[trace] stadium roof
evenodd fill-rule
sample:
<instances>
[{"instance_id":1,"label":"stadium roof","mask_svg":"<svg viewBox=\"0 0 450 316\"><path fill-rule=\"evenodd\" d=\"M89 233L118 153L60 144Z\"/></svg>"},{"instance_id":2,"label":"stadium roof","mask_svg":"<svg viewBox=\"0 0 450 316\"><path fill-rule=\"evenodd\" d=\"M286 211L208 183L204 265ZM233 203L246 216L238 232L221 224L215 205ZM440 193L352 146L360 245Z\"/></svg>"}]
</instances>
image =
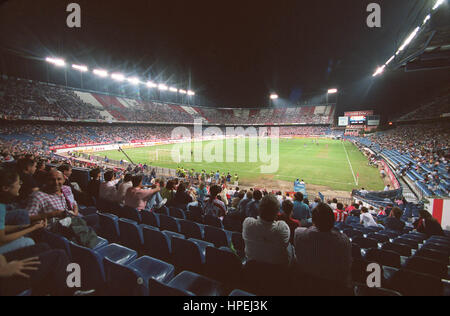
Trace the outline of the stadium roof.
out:
<instances>
[{"instance_id":1,"label":"stadium roof","mask_svg":"<svg viewBox=\"0 0 450 316\"><path fill-rule=\"evenodd\" d=\"M381 7L382 28L376 29L367 28L367 5L373 1L332 0L326 1L282 1L269 4L254 0L240 1L123 1L96 1L80 0L82 24L80 30L66 27L66 1L46 0L37 1L15 0L6 2L0 7L1 49L0 70L9 74L43 81L47 80L42 60L48 56L57 56L73 63L107 70L111 73L121 73L128 77L138 77L181 89L192 89L205 100L204 104L228 107L245 107L266 106L270 104L270 94L275 93L279 96L278 102L289 102L293 104L316 103L326 97L328 89L337 88L340 111L373 109L382 114L393 109L403 112L405 108L426 98L448 80L448 69L409 73L403 71L404 63L394 63L391 70L376 78L372 77L373 72L388 59L428 13L436 0L377 0ZM27 56L28 62L20 62L9 54ZM444 1L439 10L449 12L448 1ZM445 32L434 35L433 40L448 37Z\"/></svg>"}]
</instances>

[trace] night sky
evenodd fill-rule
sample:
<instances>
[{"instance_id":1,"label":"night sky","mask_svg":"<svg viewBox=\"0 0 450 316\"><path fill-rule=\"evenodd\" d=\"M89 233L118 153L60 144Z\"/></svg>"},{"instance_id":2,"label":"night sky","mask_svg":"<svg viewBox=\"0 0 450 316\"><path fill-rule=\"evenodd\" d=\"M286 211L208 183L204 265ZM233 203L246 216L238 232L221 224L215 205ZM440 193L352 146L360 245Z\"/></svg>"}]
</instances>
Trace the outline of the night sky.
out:
<instances>
[{"instance_id":1,"label":"night sky","mask_svg":"<svg viewBox=\"0 0 450 316\"><path fill-rule=\"evenodd\" d=\"M393 54L419 21L424 20L426 6L435 1L385 0L269 1L242 0L238 1L186 1L126 1L80 0L76 1L48 0L13 0L4 2L0 9L0 41L3 56L1 66L4 73L41 80L47 80L40 59L50 55L61 56L68 61L101 67L146 79L166 82L179 88L191 87L201 97L203 104L226 107L267 107L270 92L277 92L283 102L297 104L320 102L328 89L336 87L341 91L338 102L340 111L348 110L373 109L386 116L401 112L426 99L448 81L448 70L405 73L400 70L372 79L373 71ZM366 24L366 6L373 1L382 6L382 29L369 29ZM82 29L71 29L66 26L66 5L72 2L80 3L82 13ZM19 54L27 57L28 63L13 62L4 54Z\"/></svg>"}]
</instances>

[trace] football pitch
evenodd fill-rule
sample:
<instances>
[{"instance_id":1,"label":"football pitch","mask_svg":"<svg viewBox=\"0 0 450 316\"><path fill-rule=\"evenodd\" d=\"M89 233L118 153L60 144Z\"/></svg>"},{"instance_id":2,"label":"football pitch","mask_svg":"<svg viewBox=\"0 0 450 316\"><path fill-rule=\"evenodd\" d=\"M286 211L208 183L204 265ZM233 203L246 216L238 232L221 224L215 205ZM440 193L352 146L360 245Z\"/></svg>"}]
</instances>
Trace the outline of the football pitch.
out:
<instances>
[{"instance_id":1,"label":"football pitch","mask_svg":"<svg viewBox=\"0 0 450 316\"><path fill-rule=\"evenodd\" d=\"M124 149L134 163L140 163L155 166L175 169L179 166L188 169L194 169L197 173L204 169L208 172L220 170L221 174L230 172L231 175L238 174L240 183L263 184L269 180L294 182L297 178L303 179L308 184L323 186L334 190L345 191L363 187L369 190L383 190L384 184L380 177L378 169L368 165L367 158L360 152L356 146L349 142L343 142L339 140L304 138L300 139L279 139L279 155L272 153L272 146L268 140L267 154L279 157L278 170L269 174L261 173L261 165L267 166L271 162L251 162L249 151L250 147L255 148L249 144L251 140L245 139L245 152L237 150L237 142L235 142L233 162L226 162L227 148L225 141L202 141L201 145L209 150L215 146L222 146L223 152L212 150L213 154L218 152L222 159L216 159L223 162L200 162L172 161L170 152L176 144L140 148ZM115 150L95 153L102 157L106 156L110 159L116 160L127 159L121 152ZM158 151L158 160L156 161L155 151ZM228 160L230 160L230 150L228 150ZM192 153L187 153L189 161ZM183 160L183 156L175 156ZM195 149L193 142L191 148Z\"/></svg>"}]
</instances>

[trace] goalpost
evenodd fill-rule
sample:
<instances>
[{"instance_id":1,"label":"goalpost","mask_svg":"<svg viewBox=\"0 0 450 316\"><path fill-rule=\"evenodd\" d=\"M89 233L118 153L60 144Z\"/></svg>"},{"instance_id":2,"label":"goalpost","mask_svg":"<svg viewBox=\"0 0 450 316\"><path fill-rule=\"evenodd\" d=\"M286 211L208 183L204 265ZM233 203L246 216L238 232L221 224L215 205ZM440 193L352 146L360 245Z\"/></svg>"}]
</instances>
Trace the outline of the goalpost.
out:
<instances>
[{"instance_id":1,"label":"goalpost","mask_svg":"<svg viewBox=\"0 0 450 316\"><path fill-rule=\"evenodd\" d=\"M172 150L164 149L154 149L156 150L149 151L149 161L154 162L171 162L180 163L181 159L179 151L176 151L172 152Z\"/></svg>"}]
</instances>

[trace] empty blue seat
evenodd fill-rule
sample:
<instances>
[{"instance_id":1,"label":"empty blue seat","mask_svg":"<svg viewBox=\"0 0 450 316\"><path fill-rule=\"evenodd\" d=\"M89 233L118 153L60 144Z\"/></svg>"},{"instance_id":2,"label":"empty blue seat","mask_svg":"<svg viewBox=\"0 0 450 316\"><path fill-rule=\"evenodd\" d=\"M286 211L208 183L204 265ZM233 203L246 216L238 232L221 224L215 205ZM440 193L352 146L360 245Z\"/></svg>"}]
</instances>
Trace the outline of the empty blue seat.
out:
<instances>
[{"instance_id":1,"label":"empty blue seat","mask_svg":"<svg viewBox=\"0 0 450 316\"><path fill-rule=\"evenodd\" d=\"M378 234L384 235L389 237L391 239L396 238L400 235L399 233L387 230L381 230L383 231L379 231Z\"/></svg>"},{"instance_id":2,"label":"empty blue seat","mask_svg":"<svg viewBox=\"0 0 450 316\"><path fill-rule=\"evenodd\" d=\"M221 296L223 291L222 287L220 283L211 279L189 271L183 271L168 283L169 286L175 288L185 291L193 293L198 296Z\"/></svg>"},{"instance_id":3,"label":"empty blue seat","mask_svg":"<svg viewBox=\"0 0 450 316\"><path fill-rule=\"evenodd\" d=\"M417 272L429 274L442 279L448 279L448 272L447 265L439 261L428 258L420 257L416 255L408 259L406 263L405 268Z\"/></svg>"},{"instance_id":4,"label":"empty blue seat","mask_svg":"<svg viewBox=\"0 0 450 316\"><path fill-rule=\"evenodd\" d=\"M129 263L137 258L137 252L133 250L123 246L116 244L110 244L96 251L103 259L107 259L115 263L124 265Z\"/></svg>"},{"instance_id":5,"label":"empty blue seat","mask_svg":"<svg viewBox=\"0 0 450 316\"><path fill-rule=\"evenodd\" d=\"M212 243L217 247L229 247L229 242L227 233L222 229L220 228L209 226L205 226L204 229L204 240Z\"/></svg>"},{"instance_id":6,"label":"empty blue seat","mask_svg":"<svg viewBox=\"0 0 450 316\"><path fill-rule=\"evenodd\" d=\"M439 261L447 265L449 264L449 256L447 252L441 251L434 249L428 249L424 247L423 247L415 253L415 256L418 256L435 260Z\"/></svg>"},{"instance_id":7,"label":"empty blue seat","mask_svg":"<svg viewBox=\"0 0 450 316\"><path fill-rule=\"evenodd\" d=\"M105 275L103 263L103 258L98 252L93 250L76 244L70 241L70 248L72 256L72 261L80 265L81 271L84 273L81 273L81 280L82 290L90 290L95 289L97 293L101 293L104 288L105 279Z\"/></svg>"},{"instance_id":8,"label":"empty blue seat","mask_svg":"<svg viewBox=\"0 0 450 316\"><path fill-rule=\"evenodd\" d=\"M182 238L186 238L185 237L183 234L171 231L170 231L164 230L166 231L161 231L169 237L169 240L174 237Z\"/></svg>"},{"instance_id":9,"label":"empty blue seat","mask_svg":"<svg viewBox=\"0 0 450 316\"><path fill-rule=\"evenodd\" d=\"M127 265L119 265L105 258L105 263L106 279L108 295L121 296L144 296L148 295L148 285L150 279L154 279L160 282L166 283L172 279L174 273L174 269L173 265L167 263L154 258L144 256L134 261Z\"/></svg>"},{"instance_id":10,"label":"empty blue seat","mask_svg":"<svg viewBox=\"0 0 450 316\"><path fill-rule=\"evenodd\" d=\"M170 243L170 237L162 232L161 232L155 228L151 227L143 226L143 237L144 239L143 252L148 255L155 258L165 261L169 261L171 252Z\"/></svg>"},{"instance_id":11,"label":"empty blue seat","mask_svg":"<svg viewBox=\"0 0 450 316\"><path fill-rule=\"evenodd\" d=\"M120 243L124 245L137 251L142 250L143 242L143 236L141 227L139 226L137 222L124 218L119 219L120 239Z\"/></svg>"},{"instance_id":12,"label":"empty blue seat","mask_svg":"<svg viewBox=\"0 0 450 316\"><path fill-rule=\"evenodd\" d=\"M394 239L393 243L398 244L404 244L409 246L413 248L414 249L418 249L418 244L420 244L416 241L411 239L402 238L401 237Z\"/></svg>"},{"instance_id":13,"label":"empty blue seat","mask_svg":"<svg viewBox=\"0 0 450 316\"><path fill-rule=\"evenodd\" d=\"M121 212L121 217L129 219L138 223L141 223L142 221L140 213L137 209L126 206L123 206Z\"/></svg>"},{"instance_id":14,"label":"empty blue seat","mask_svg":"<svg viewBox=\"0 0 450 316\"><path fill-rule=\"evenodd\" d=\"M363 237L364 234L362 232L355 230L349 229L347 229L342 232L348 237L352 239L358 237Z\"/></svg>"},{"instance_id":15,"label":"empty blue seat","mask_svg":"<svg viewBox=\"0 0 450 316\"><path fill-rule=\"evenodd\" d=\"M386 250L375 249L371 248L373 249L368 249L365 256L365 259L370 262L375 262L381 265L397 268L401 268L401 260L400 256L397 252Z\"/></svg>"},{"instance_id":16,"label":"empty blue seat","mask_svg":"<svg viewBox=\"0 0 450 316\"><path fill-rule=\"evenodd\" d=\"M402 244L392 243L388 242L390 243L385 243L382 247L383 250L388 250L393 251L401 255L401 256L410 257L412 253L412 249L413 249L411 246Z\"/></svg>"},{"instance_id":17,"label":"empty blue seat","mask_svg":"<svg viewBox=\"0 0 450 316\"><path fill-rule=\"evenodd\" d=\"M203 239L203 227L199 224L195 222L188 220L179 220L180 228L180 233L184 234L187 238Z\"/></svg>"},{"instance_id":18,"label":"empty blue seat","mask_svg":"<svg viewBox=\"0 0 450 316\"><path fill-rule=\"evenodd\" d=\"M106 239L99 237L97 237L97 243L95 247L92 249L97 250L108 245L109 243L110 242Z\"/></svg>"},{"instance_id":19,"label":"empty blue seat","mask_svg":"<svg viewBox=\"0 0 450 316\"><path fill-rule=\"evenodd\" d=\"M240 297L251 296L255 296L255 295L244 291L239 289L236 289L232 291L229 295L229 296Z\"/></svg>"},{"instance_id":20,"label":"empty blue seat","mask_svg":"<svg viewBox=\"0 0 450 316\"><path fill-rule=\"evenodd\" d=\"M210 215L205 215L204 220L205 225L207 225L219 228L223 228L223 225L221 220L217 217Z\"/></svg>"},{"instance_id":21,"label":"empty blue seat","mask_svg":"<svg viewBox=\"0 0 450 316\"><path fill-rule=\"evenodd\" d=\"M179 233L180 231L178 220L174 218L163 214L162 214L159 216L160 222L160 230L162 231L166 230Z\"/></svg>"},{"instance_id":22,"label":"empty blue seat","mask_svg":"<svg viewBox=\"0 0 450 316\"><path fill-rule=\"evenodd\" d=\"M204 256L201 251L200 247L194 242L183 238L173 237L171 241L172 249L172 261L175 266L181 270L185 270L194 271L199 273L203 273L203 267L205 260Z\"/></svg>"},{"instance_id":23,"label":"empty blue seat","mask_svg":"<svg viewBox=\"0 0 450 316\"><path fill-rule=\"evenodd\" d=\"M193 206L189 208L189 212L187 218L192 221L203 224L203 211L201 207L195 206Z\"/></svg>"},{"instance_id":24,"label":"empty blue seat","mask_svg":"<svg viewBox=\"0 0 450 316\"><path fill-rule=\"evenodd\" d=\"M159 214L155 213L156 212L142 211L141 213L142 223L151 226L156 227L160 227Z\"/></svg>"},{"instance_id":25,"label":"empty blue seat","mask_svg":"<svg viewBox=\"0 0 450 316\"><path fill-rule=\"evenodd\" d=\"M351 244L352 250L352 258L359 259L363 258L362 257L361 251L361 247L357 244L353 243Z\"/></svg>"},{"instance_id":26,"label":"empty blue seat","mask_svg":"<svg viewBox=\"0 0 450 316\"><path fill-rule=\"evenodd\" d=\"M165 296L163 297L172 296L195 296L195 294L191 292L181 289L176 288L158 281L154 279L149 279L149 296Z\"/></svg>"},{"instance_id":27,"label":"empty blue seat","mask_svg":"<svg viewBox=\"0 0 450 316\"><path fill-rule=\"evenodd\" d=\"M174 207L170 207L169 210L169 215L176 218L181 219L186 219L186 216L183 210L179 208Z\"/></svg>"},{"instance_id":28,"label":"empty blue seat","mask_svg":"<svg viewBox=\"0 0 450 316\"><path fill-rule=\"evenodd\" d=\"M424 240L423 237L417 235L413 235L408 233L406 234L404 234L400 236L400 238L409 239L414 241L420 244L423 243Z\"/></svg>"},{"instance_id":29,"label":"empty blue seat","mask_svg":"<svg viewBox=\"0 0 450 316\"><path fill-rule=\"evenodd\" d=\"M366 249L371 248L377 248L378 246L378 241L374 239L361 237L356 237L352 239L352 243L354 243L358 245L362 248Z\"/></svg>"},{"instance_id":30,"label":"empty blue seat","mask_svg":"<svg viewBox=\"0 0 450 316\"><path fill-rule=\"evenodd\" d=\"M104 237L111 242L118 242L120 234L119 226L118 221L118 217L112 214L106 213L99 213L100 232L99 233Z\"/></svg>"},{"instance_id":31,"label":"empty blue seat","mask_svg":"<svg viewBox=\"0 0 450 316\"><path fill-rule=\"evenodd\" d=\"M450 255L450 248L445 244L435 242L431 241L432 242L428 241L424 244L423 248L427 249L431 249L445 252Z\"/></svg>"},{"instance_id":32,"label":"empty blue seat","mask_svg":"<svg viewBox=\"0 0 450 316\"><path fill-rule=\"evenodd\" d=\"M420 273L415 271L405 269L401 269L394 274L389 280L389 288L399 292L403 295L408 296L443 296L443 284L440 278L427 274Z\"/></svg>"},{"instance_id":33,"label":"empty blue seat","mask_svg":"<svg viewBox=\"0 0 450 316\"><path fill-rule=\"evenodd\" d=\"M71 257L70 242L64 237L44 229L41 234L42 242L47 243L51 248L56 249L61 249L65 251L69 259Z\"/></svg>"},{"instance_id":34,"label":"empty blue seat","mask_svg":"<svg viewBox=\"0 0 450 316\"><path fill-rule=\"evenodd\" d=\"M228 248L224 247L220 248L208 247L207 246L206 251L205 272L207 276L213 279L229 285L237 285L240 281L242 270L242 263L239 257L235 254Z\"/></svg>"},{"instance_id":35,"label":"empty blue seat","mask_svg":"<svg viewBox=\"0 0 450 316\"><path fill-rule=\"evenodd\" d=\"M368 238L370 238L376 240L377 240L378 243L384 243L389 242L389 237L385 235L381 235L377 233L370 233L369 235L368 233Z\"/></svg>"},{"instance_id":36,"label":"empty blue seat","mask_svg":"<svg viewBox=\"0 0 450 316\"><path fill-rule=\"evenodd\" d=\"M158 209L154 209L154 212L161 215L161 214L165 215L169 215L169 209L165 206L162 207Z\"/></svg>"},{"instance_id":37,"label":"empty blue seat","mask_svg":"<svg viewBox=\"0 0 450 316\"><path fill-rule=\"evenodd\" d=\"M450 238L442 236L432 236L427 240L430 242L435 242L445 244L449 246L450 248Z\"/></svg>"},{"instance_id":38,"label":"empty blue seat","mask_svg":"<svg viewBox=\"0 0 450 316\"><path fill-rule=\"evenodd\" d=\"M206 248L211 247L215 247L214 244L206 241L192 238L188 239L191 241L192 241L198 245L201 251L203 257L207 256L206 255Z\"/></svg>"}]
</instances>

